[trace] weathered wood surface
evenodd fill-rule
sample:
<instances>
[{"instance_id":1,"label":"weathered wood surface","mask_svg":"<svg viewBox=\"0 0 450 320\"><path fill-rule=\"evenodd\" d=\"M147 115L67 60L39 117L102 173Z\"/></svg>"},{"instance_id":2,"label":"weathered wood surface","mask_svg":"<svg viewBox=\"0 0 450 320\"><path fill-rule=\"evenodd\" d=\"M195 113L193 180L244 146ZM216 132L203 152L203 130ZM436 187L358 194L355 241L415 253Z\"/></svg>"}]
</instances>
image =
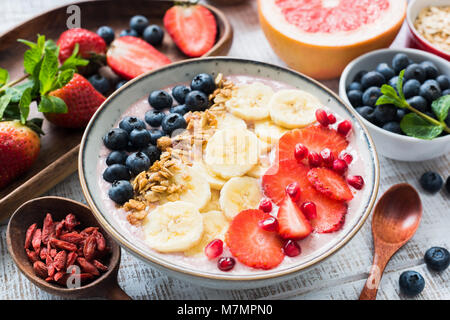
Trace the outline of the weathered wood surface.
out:
<instances>
[{"instance_id":1,"label":"weathered wood surface","mask_svg":"<svg viewBox=\"0 0 450 320\"><path fill-rule=\"evenodd\" d=\"M124 251L119 276L119 283L126 292L135 299L357 299L364 284L372 261L372 239L369 219L360 231L341 251L322 263L304 272L295 279L281 284L257 289L226 291L201 288L182 281L174 280L151 268ZM415 299L450 299L450 270L440 274L428 271L423 261L423 255L429 247L437 245L450 248L450 196L443 191L436 195L421 194L424 210L422 222L417 233L411 241L395 255L387 267L381 283L377 299L407 299L399 294L398 279L401 272L410 269L420 271L426 280L425 291ZM251 2L236 7L223 8L234 26L235 36L230 56L249 58L284 65L271 50L259 27L255 4ZM401 182L408 182L420 190L418 179L423 172L430 170L438 172L446 178L450 173L450 154L431 161L416 163L397 162L381 157L381 179L380 194L394 184ZM7 253L5 239L5 226L0 226L0 299L59 299L38 289L22 276ZM0 24L0 32L39 12L61 3L70 3L68 0L53 1L49 0L2 0L2 20ZM84 202L77 175L74 174L51 190L48 194L68 197L72 199ZM327 81L326 85L337 91L337 81ZM402 34L395 44L402 45Z\"/></svg>"}]
</instances>

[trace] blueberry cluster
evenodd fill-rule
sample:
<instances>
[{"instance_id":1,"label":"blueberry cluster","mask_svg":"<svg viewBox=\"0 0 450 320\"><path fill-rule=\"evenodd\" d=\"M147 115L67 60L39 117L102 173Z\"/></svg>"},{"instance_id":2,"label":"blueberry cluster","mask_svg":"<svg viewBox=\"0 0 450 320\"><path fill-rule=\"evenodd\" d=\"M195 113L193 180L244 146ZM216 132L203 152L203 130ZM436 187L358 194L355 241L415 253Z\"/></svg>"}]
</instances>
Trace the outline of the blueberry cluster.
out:
<instances>
[{"instance_id":1,"label":"blueberry cluster","mask_svg":"<svg viewBox=\"0 0 450 320\"><path fill-rule=\"evenodd\" d=\"M360 115L370 122L386 130L399 134L403 134L399 124L402 119L409 111L405 109L401 109L389 104L376 106L376 102L382 94L380 89L382 85L388 84L396 89L397 85L398 77L401 71L405 70L403 87L403 91L408 103L413 107L431 117L436 118L435 114L431 110L431 105L433 101L444 95L450 95L450 78L446 75L441 74L436 66L431 61L425 61L419 64L414 62L405 54L401 53L395 55L392 61L392 67L387 63L380 63L374 71L361 71L354 77L353 82L347 87L347 96L350 102ZM450 122L450 118L446 119Z\"/></svg>"},{"instance_id":2,"label":"blueberry cluster","mask_svg":"<svg viewBox=\"0 0 450 320\"><path fill-rule=\"evenodd\" d=\"M432 171L428 171L430 172L426 172L420 177L419 182L422 188L426 191L432 194L438 193L442 188L444 185L444 181L440 174ZM446 180L445 184L445 188L450 195L450 175Z\"/></svg>"}]
</instances>

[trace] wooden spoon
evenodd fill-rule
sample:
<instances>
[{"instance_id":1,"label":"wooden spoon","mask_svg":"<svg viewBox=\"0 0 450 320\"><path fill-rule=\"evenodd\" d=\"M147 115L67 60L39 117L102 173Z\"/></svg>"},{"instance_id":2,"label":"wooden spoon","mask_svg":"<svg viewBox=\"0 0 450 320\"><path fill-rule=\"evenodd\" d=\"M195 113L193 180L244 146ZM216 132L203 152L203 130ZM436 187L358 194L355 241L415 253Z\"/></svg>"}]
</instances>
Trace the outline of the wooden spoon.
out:
<instances>
[{"instance_id":1,"label":"wooden spoon","mask_svg":"<svg viewBox=\"0 0 450 320\"><path fill-rule=\"evenodd\" d=\"M77 298L100 297L116 300L128 300L132 299L119 287L117 280L117 276L120 264L121 253L120 247L101 227L98 223L88 207L78 202L60 197L41 197L29 201L25 203L15 211L9 222L6 237L8 250L14 261L24 275L32 282L43 290L55 295L73 299ZM26 231L31 224L36 223L41 227L44 218L47 213L51 213L54 221L61 221L68 213L73 213L81 223L81 227L86 227L91 226L98 227L105 237L108 246L111 250L110 260L107 264L109 270L93 281L78 288L66 288L56 284L49 283L37 276L36 275L24 249L25 235Z\"/></svg>"},{"instance_id":2,"label":"wooden spoon","mask_svg":"<svg viewBox=\"0 0 450 320\"><path fill-rule=\"evenodd\" d=\"M422 206L420 198L416 190L410 184L402 183L393 186L383 194L376 205L373 216L372 225L372 230L374 242L374 258L369 277L360 295L360 300L375 300L382 275L386 266L393 254L399 250L404 244L410 240L415 233L419 225L422 215Z\"/></svg>"}]
</instances>

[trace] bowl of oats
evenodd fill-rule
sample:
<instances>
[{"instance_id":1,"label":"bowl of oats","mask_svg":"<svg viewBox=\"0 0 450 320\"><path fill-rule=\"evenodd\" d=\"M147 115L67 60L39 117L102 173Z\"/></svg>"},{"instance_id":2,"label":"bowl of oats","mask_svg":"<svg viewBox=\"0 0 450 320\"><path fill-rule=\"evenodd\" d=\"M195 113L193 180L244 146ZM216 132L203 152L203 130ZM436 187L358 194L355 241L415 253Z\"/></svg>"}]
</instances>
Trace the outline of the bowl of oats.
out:
<instances>
[{"instance_id":1,"label":"bowl of oats","mask_svg":"<svg viewBox=\"0 0 450 320\"><path fill-rule=\"evenodd\" d=\"M419 49L435 54L449 61L450 61L450 0L414 0L409 3L407 14L407 21L410 32L410 46Z\"/></svg>"}]
</instances>

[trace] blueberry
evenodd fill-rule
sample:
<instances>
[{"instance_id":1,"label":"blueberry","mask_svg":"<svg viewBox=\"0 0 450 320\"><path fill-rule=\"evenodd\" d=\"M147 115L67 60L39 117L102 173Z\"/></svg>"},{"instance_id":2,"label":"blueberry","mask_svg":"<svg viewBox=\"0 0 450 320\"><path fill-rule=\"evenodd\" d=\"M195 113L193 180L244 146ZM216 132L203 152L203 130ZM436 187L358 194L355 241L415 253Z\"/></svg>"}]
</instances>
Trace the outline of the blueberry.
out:
<instances>
[{"instance_id":1,"label":"blueberry","mask_svg":"<svg viewBox=\"0 0 450 320\"><path fill-rule=\"evenodd\" d=\"M396 107L392 105L380 105L375 108L374 115L377 121L380 125L383 125L389 122L394 121L395 121L397 113L396 111Z\"/></svg>"},{"instance_id":2,"label":"blueberry","mask_svg":"<svg viewBox=\"0 0 450 320\"><path fill-rule=\"evenodd\" d=\"M361 91L361 87L362 88L360 83L358 82L353 82L348 86L347 91L348 92L352 90L357 90Z\"/></svg>"},{"instance_id":3,"label":"blueberry","mask_svg":"<svg viewBox=\"0 0 450 320\"><path fill-rule=\"evenodd\" d=\"M395 121L392 121L387 123L382 126L383 129L393 133L400 134L402 134L402 129L401 131L400 125L399 123Z\"/></svg>"},{"instance_id":4,"label":"blueberry","mask_svg":"<svg viewBox=\"0 0 450 320\"><path fill-rule=\"evenodd\" d=\"M409 105L422 112L426 112L428 109L428 103L426 99L424 97L420 96L415 96L406 100Z\"/></svg>"},{"instance_id":5,"label":"blueberry","mask_svg":"<svg viewBox=\"0 0 450 320\"><path fill-rule=\"evenodd\" d=\"M450 95L450 89L445 89L447 90L442 91L442 96Z\"/></svg>"},{"instance_id":6,"label":"blueberry","mask_svg":"<svg viewBox=\"0 0 450 320\"><path fill-rule=\"evenodd\" d=\"M162 110L171 107L173 103L173 99L172 98L166 91L160 90L156 90L151 93L148 99L149 103L154 109L158 110Z\"/></svg>"},{"instance_id":7,"label":"blueberry","mask_svg":"<svg viewBox=\"0 0 450 320\"><path fill-rule=\"evenodd\" d=\"M140 35L133 29L125 29L120 32L119 37L128 36L132 36L137 37Z\"/></svg>"},{"instance_id":8,"label":"blueberry","mask_svg":"<svg viewBox=\"0 0 450 320\"><path fill-rule=\"evenodd\" d=\"M395 55L392 62L392 65L396 74L399 74L402 70L407 68L410 63L410 61L407 55L403 53L399 53Z\"/></svg>"},{"instance_id":9,"label":"blueberry","mask_svg":"<svg viewBox=\"0 0 450 320\"><path fill-rule=\"evenodd\" d=\"M157 25L149 25L151 26L147 26L143 32L143 39L150 44L154 46L160 45L163 41L164 33L163 29Z\"/></svg>"},{"instance_id":10,"label":"blueberry","mask_svg":"<svg viewBox=\"0 0 450 320\"><path fill-rule=\"evenodd\" d=\"M353 107L358 107L362 105L362 92L358 90L352 90L347 93L347 95L349 100Z\"/></svg>"},{"instance_id":11,"label":"blueberry","mask_svg":"<svg viewBox=\"0 0 450 320\"><path fill-rule=\"evenodd\" d=\"M126 151L132 153L132 152L136 152L140 149L139 148L135 146L130 142L128 142L128 144L126 148Z\"/></svg>"},{"instance_id":12,"label":"blueberry","mask_svg":"<svg viewBox=\"0 0 450 320\"><path fill-rule=\"evenodd\" d=\"M424 97L429 103L431 103L435 100L441 97L442 93L438 83L436 80L427 80L421 85L420 90L420 96Z\"/></svg>"},{"instance_id":13,"label":"blueberry","mask_svg":"<svg viewBox=\"0 0 450 320\"><path fill-rule=\"evenodd\" d=\"M105 42L108 46L115 38L114 30L111 27L107 26L101 26L101 27L97 29L97 34L104 39Z\"/></svg>"},{"instance_id":14,"label":"blueberry","mask_svg":"<svg viewBox=\"0 0 450 320\"><path fill-rule=\"evenodd\" d=\"M165 113L161 111L157 110L150 110L145 113L145 120L150 126L155 127L159 127L165 115Z\"/></svg>"},{"instance_id":15,"label":"blueberry","mask_svg":"<svg viewBox=\"0 0 450 320\"><path fill-rule=\"evenodd\" d=\"M403 109L399 108L397 109L396 120L400 122L403 118L408 112L407 113L407 109Z\"/></svg>"},{"instance_id":16,"label":"blueberry","mask_svg":"<svg viewBox=\"0 0 450 320\"><path fill-rule=\"evenodd\" d=\"M170 113L177 113L181 115L182 115L186 114L189 110L187 106L184 104L179 105L175 106L170 109Z\"/></svg>"},{"instance_id":17,"label":"blueberry","mask_svg":"<svg viewBox=\"0 0 450 320\"><path fill-rule=\"evenodd\" d=\"M441 176L438 173L434 172L425 172L421 177L419 181L423 189L433 194L439 192L441 189L443 185L443 180Z\"/></svg>"},{"instance_id":18,"label":"blueberry","mask_svg":"<svg viewBox=\"0 0 450 320\"><path fill-rule=\"evenodd\" d=\"M151 165L149 157L146 154L142 152L137 152L129 155L126 160L126 165L131 172L136 175L142 172L142 171L146 171L150 166Z\"/></svg>"},{"instance_id":19,"label":"blueberry","mask_svg":"<svg viewBox=\"0 0 450 320\"><path fill-rule=\"evenodd\" d=\"M406 70L404 76L405 79L415 79L422 83L426 80L426 75L425 70L421 65L414 63L410 65L406 68Z\"/></svg>"},{"instance_id":20,"label":"blueberry","mask_svg":"<svg viewBox=\"0 0 450 320\"><path fill-rule=\"evenodd\" d=\"M132 130L137 129L145 129L146 127L145 123L141 120L135 117L129 116L127 116L121 120L118 127L128 132L129 133L131 133Z\"/></svg>"},{"instance_id":21,"label":"blueberry","mask_svg":"<svg viewBox=\"0 0 450 320\"><path fill-rule=\"evenodd\" d=\"M128 144L128 133L124 130L119 128L115 128L111 130L104 136L103 140L104 144L108 149L115 150L122 150L126 148Z\"/></svg>"},{"instance_id":22,"label":"blueberry","mask_svg":"<svg viewBox=\"0 0 450 320\"><path fill-rule=\"evenodd\" d=\"M414 96L418 96L419 95L421 83L418 80L414 79L410 79L405 82L403 88L403 92L405 96L406 99L410 98Z\"/></svg>"},{"instance_id":23,"label":"blueberry","mask_svg":"<svg viewBox=\"0 0 450 320\"><path fill-rule=\"evenodd\" d=\"M192 79L191 84L191 89L201 91L208 95L212 93L216 88L216 86L213 78L210 74L202 73L197 75Z\"/></svg>"},{"instance_id":24,"label":"blueberry","mask_svg":"<svg viewBox=\"0 0 450 320\"><path fill-rule=\"evenodd\" d=\"M110 88L110 84L108 80L104 77L98 74L97 74L90 76L88 80L95 89L99 92L104 95L109 92Z\"/></svg>"},{"instance_id":25,"label":"blueberry","mask_svg":"<svg viewBox=\"0 0 450 320\"><path fill-rule=\"evenodd\" d=\"M148 146L140 150L143 153L148 157L150 161L150 165L152 165L155 161L159 160L161 153L159 149L154 145L148 145Z\"/></svg>"},{"instance_id":26,"label":"blueberry","mask_svg":"<svg viewBox=\"0 0 450 320\"><path fill-rule=\"evenodd\" d=\"M187 125L185 120L183 116L177 113L169 113L171 114L166 115L163 120L161 126L165 133L169 135L173 132L178 129L185 129Z\"/></svg>"},{"instance_id":27,"label":"blueberry","mask_svg":"<svg viewBox=\"0 0 450 320\"><path fill-rule=\"evenodd\" d=\"M375 107L376 102L381 95L381 91L379 87L375 87L375 86L367 89L363 94L362 99L363 105L369 106L371 107Z\"/></svg>"},{"instance_id":28,"label":"blueberry","mask_svg":"<svg viewBox=\"0 0 450 320\"><path fill-rule=\"evenodd\" d=\"M151 141L151 137L149 131L146 129L133 129L129 135L129 139L132 145L138 148L144 147L148 145Z\"/></svg>"},{"instance_id":29,"label":"blueberry","mask_svg":"<svg viewBox=\"0 0 450 320\"><path fill-rule=\"evenodd\" d=\"M150 129L149 131L148 129L151 138L150 141L151 144L155 145L157 144L157 140L165 135L163 131L158 129Z\"/></svg>"},{"instance_id":30,"label":"blueberry","mask_svg":"<svg viewBox=\"0 0 450 320\"><path fill-rule=\"evenodd\" d=\"M395 76L395 73L393 69L386 63L381 63L377 66L376 71L377 71L383 75L386 80L390 79Z\"/></svg>"},{"instance_id":31,"label":"blueberry","mask_svg":"<svg viewBox=\"0 0 450 320\"><path fill-rule=\"evenodd\" d=\"M356 108L356 110L361 116L367 120L372 123L376 123L376 119L374 115L374 108L367 106L363 106L361 107Z\"/></svg>"},{"instance_id":32,"label":"blueberry","mask_svg":"<svg viewBox=\"0 0 450 320\"><path fill-rule=\"evenodd\" d=\"M116 90L120 88L128 82L126 80L123 80L119 81L116 85Z\"/></svg>"},{"instance_id":33,"label":"blueberry","mask_svg":"<svg viewBox=\"0 0 450 320\"><path fill-rule=\"evenodd\" d=\"M420 64L423 68L424 68L426 76L426 79L434 79L438 76L439 72L437 68L433 62L429 61L425 61Z\"/></svg>"},{"instance_id":34,"label":"blueberry","mask_svg":"<svg viewBox=\"0 0 450 320\"><path fill-rule=\"evenodd\" d=\"M131 182L124 180L120 180L122 181L115 181L112 185L108 192L110 199L119 204L123 204L133 197L133 188L130 183Z\"/></svg>"},{"instance_id":35,"label":"blueberry","mask_svg":"<svg viewBox=\"0 0 450 320\"><path fill-rule=\"evenodd\" d=\"M391 86L395 89L397 88L397 85L399 77L398 76L394 76L396 77L391 78L388 83Z\"/></svg>"},{"instance_id":36,"label":"blueberry","mask_svg":"<svg viewBox=\"0 0 450 320\"><path fill-rule=\"evenodd\" d=\"M191 90L189 87L182 85L176 85L172 90L172 95L177 102L184 105L187 94L192 91Z\"/></svg>"},{"instance_id":37,"label":"blueberry","mask_svg":"<svg viewBox=\"0 0 450 320\"><path fill-rule=\"evenodd\" d=\"M125 165L121 164L111 164L113 165L107 167L103 173L103 179L108 182L112 182L122 180L128 180L132 178L128 169Z\"/></svg>"},{"instance_id":38,"label":"blueberry","mask_svg":"<svg viewBox=\"0 0 450 320\"><path fill-rule=\"evenodd\" d=\"M370 71L362 77L361 81L362 89L365 90L369 88L370 87L380 87L387 82L386 81L384 77L381 73L380 73L376 71Z\"/></svg>"},{"instance_id":39,"label":"blueberry","mask_svg":"<svg viewBox=\"0 0 450 320\"><path fill-rule=\"evenodd\" d=\"M357 72L353 79L353 82L361 82L362 77L366 74L367 74L367 71L366 70L362 70L358 72Z\"/></svg>"},{"instance_id":40,"label":"blueberry","mask_svg":"<svg viewBox=\"0 0 450 320\"><path fill-rule=\"evenodd\" d=\"M425 286L425 281L422 275L419 273L415 271L404 271L400 276L399 281L400 289L402 293L408 296L414 296L422 292Z\"/></svg>"},{"instance_id":41,"label":"blueberry","mask_svg":"<svg viewBox=\"0 0 450 320\"><path fill-rule=\"evenodd\" d=\"M449 267L450 263L450 254L448 250L444 248L440 247L433 247L429 249L428 249L425 254L424 259L428 267L433 270L439 272L443 271Z\"/></svg>"},{"instance_id":42,"label":"blueberry","mask_svg":"<svg viewBox=\"0 0 450 320\"><path fill-rule=\"evenodd\" d=\"M190 111L202 111L206 109L209 105L209 101L207 95L204 93L200 91L195 90L187 94L185 104L186 104Z\"/></svg>"},{"instance_id":43,"label":"blueberry","mask_svg":"<svg viewBox=\"0 0 450 320\"><path fill-rule=\"evenodd\" d=\"M439 85L441 90L445 90L450 89L450 80L448 76L446 75L441 75L437 77L436 80L437 81Z\"/></svg>"},{"instance_id":44,"label":"blueberry","mask_svg":"<svg viewBox=\"0 0 450 320\"><path fill-rule=\"evenodd\" d=\"M129 25L131 29L136 31L139 35L141 35L149 23L147 18L141 15L136 15L136 16L131 17Z\"/></svg>"},{"instance_id":45,"label":"blueberry","mask_svg":"<svg viewBox=\"0 0 450 320\"><path fill-rule=\"evenodd\" d=\"M109 166L115 164L125 164L126 159L128 155L127 154L125 151L112 151L108 156L106 159L106 164Z\"/></svg>"},{"instance_id":46,"label":"blueberry","mask_svg":"<svg viewBox=\"0 0 450 320\"><path fill-rule=\"evenodd\" d=\"M450 176L449 176L446 181L445 187L448 193L450 194Z\"/></svg>"}]
</instances>

